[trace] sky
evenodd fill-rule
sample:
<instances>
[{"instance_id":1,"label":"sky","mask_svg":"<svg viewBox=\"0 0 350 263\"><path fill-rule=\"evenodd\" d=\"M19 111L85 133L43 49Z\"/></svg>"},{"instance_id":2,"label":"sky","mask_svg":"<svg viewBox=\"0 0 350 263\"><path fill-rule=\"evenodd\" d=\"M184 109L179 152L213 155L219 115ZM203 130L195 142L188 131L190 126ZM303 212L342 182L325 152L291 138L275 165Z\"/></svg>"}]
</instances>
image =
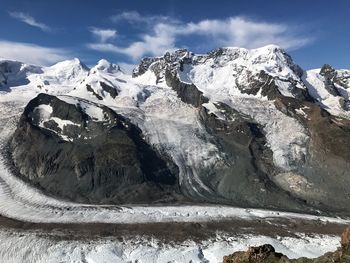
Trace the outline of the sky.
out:
<instances>
[{"instance_id":1,"label":"sky","mask_svg":"<svg viewBox=\"0 0 350 263\"><path fill-rule=\"evenodd\" d=\"M77 57L86 65L94 65L99 59L103 58L129 69L144 56L162 56L165 52L181 48L187 48L196 53L206 53L215 48L227 46L235 46L247 48L256 48L269 44L275 44L285 49L303 69L318 68L327 63L336 68L350 68L350 29L350 1L346 0L289 0L203 0L199 1L189 0L138 0L29 0L0 0L0 57L38 65L50 65L62 60Z\"/></svg>"}]
</instances>

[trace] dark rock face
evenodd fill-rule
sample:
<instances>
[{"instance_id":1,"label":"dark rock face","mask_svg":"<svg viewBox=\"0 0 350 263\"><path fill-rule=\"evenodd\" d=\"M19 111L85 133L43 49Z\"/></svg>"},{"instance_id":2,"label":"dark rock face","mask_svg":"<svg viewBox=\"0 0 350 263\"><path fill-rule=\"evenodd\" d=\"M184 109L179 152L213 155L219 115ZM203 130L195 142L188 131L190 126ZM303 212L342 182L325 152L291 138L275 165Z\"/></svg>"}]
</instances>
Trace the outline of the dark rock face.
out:
<instances>
[{"instance_id":1,"label":"dark rock face","mask_svg":"<svg viewBox=\"0 0 350 263\"><path fill-rule=\"evenodd\" d=\"M114 99L118 96L118 92L116 88L110 86L103 82L100 82L100 85L105 92L109 93L112 98Z\"/></svg>"},{"instance_id":2,"label":"dark rock face","mask_svg":"<svg viewBox=\"0 0 350 263\"><path fill-rule=\"evenodd\" d=\"M296 87L297 85L293 79L285 80L281 80L275 77L272 77L262 70L258 75L251 75L248 79L248 85L240 85L237 81L236 84L237 86L243 93L255 95L260 91L262 95L267 97L269 100L273 100L279 97L283 96L279 90L278 84L277 86L276 81L277 80L291 84L293 86L292 93L297 99L310 101L312 100L310 96L306 90L300 89Z\"/></svg>"},{"instance_id":3,"label":"dark rock face","mask_svg":"<svg viewBox=\"0 0 350 263\"><path fill-rule=\"evenodd\" d=\"M239 205L258 207L263 203L265 207L273 208L286 207L291 210L300 211L300 209L307 209L302 201L297 198L292 198L287 192L280 188L270 179L277 171L272 160L272 152L267 146L266 138L263 129L260 125L226 105L218 102L216 106L223 114L220 118L209 112L205 107L201 106L200 111L201 121L206 128L208 132L213 138L213 143L218 146L221 152L225 153L225 167L219 170L215 170L211 171L211 180L204 181L214 189L217 195L225 198L222 202ZM280 201L276 202L277 198Z\"/></svg>"},{"instance_id":4,"label":"dark rock face","mask_svg":"<svg viewBox=\"0 0 350 263\"><path fill-rule=\"evenodd\" d=\"M329 252L317 258L313 259L303 258L293 259L289 259L284 255L276 252L272 245L267 244L257 247L251 247L245 252L236 252L228 256L223 256L223 263L287 263L327 263L331 262L336 263L343 263L350 262L350 229L348 228L342 233L341 238L341 247L334 252Z\"/></svg>"},{"instance_id":5,"label":"dark rock face","mask_svg":"<svg viewBox=\"0 0 350 263\"><path fill-rule=\"evenodd\" d=\"M147 203L155 201L166 201L173 200L178 191L177 180L178 169L168 158L155 152L142 138L141 131L127 120L106 107L92 105L103 111L104 120L97 121L87 114L84 110L87 106L84 101L77 105L69 104L55 97L44 94L40 94L28 104L21 118L11 143L13 161L20 173L32 182L52 194L77 201L95 203ZM41 104L52 108L50 119L43 122L43 118L38 109ZM71 121L66 126L58 125L58 119Z\"/></svg>"},{"instance_id":6,"label":"dark rock face","mask_svg":"<svg viewBox=\"0 0 350 263\"><path fill-rule=\"evenodd\" d=\"M320 76L321 74L325 79L325 87L330 94L334 96L338 96L341 106L344 110L349 111L350 109L350 102L348 94L341 89L348 89L349 85L348 81L350 77L349 73L347 72L343 72L335 70L332 66L326 64L321 68L320 72Z\"/></svg>"},{"instance_id":7,"label":"dark rock face","mask_svg":"<svg viewBox=\"0 0 350 263\"><path fill-rule=\"evenodd\" d=\"M184 49L180 49L171 53L167 52L164 56L160 57L149 57L143 58L137 68L134 69L133 73L133 77L139 76L145 73L149 68L153 71L159 79L163 77L164 71L168 66L170 70L177 66L181 68L184 64L188 63L192 63L191 54L188 50Z\"/></svg>"},{"instance_id":8,"label":"dark rock face","mask_svg":"<svg viewBox=\"0 0 350 263\"><path fill-rule=\"evenodd\" d=\"M348 205L350 194L349 188L350 182L349 174L350 166L350 121L339 117L334 117L314 104L307 102L301 102L292 98L283 97L275 101L276 107L283 112L288 115L299 120L308 130L310 134L310 143L307 156L305 162L305 166L300 167L295 173L302 175L311 183L307 188L299 190L298 195L313 205L325 211L334 211L338 213L348 213L349 209ZM302 117L295 112L301 108L303 107L306 115Z\"/></svg>"},{"instance_id":9,"label":"dark rock face","mask_svg":"<svg viewBox=\"0 0 350 263\"><path fill-rule=\"evenodd\" d=\"M177 93L183 102L193 105L195 107L199 107L204 103L208 102L208 99L204 97L202 92L198 90L196 86L192 84L187 84L180 81L177 77L177 76L173 75L170 70L166 69L165 74L165 80L168 86L173 87L173 88Z\"/></svg>"},{"instance_id":10,"label":"dark rock face","mask_svg":"<svg viewBox=\"0 0 350 263\"><path fill-rule=\"evenodd\" d=\"M86 85L86 87L87 91L92 93L98 100L103 100L103 97L102 97L94 91L90 85Z\"/></svg>"},{"instance_id":11,"label":"dark rock face","mask_svg":"<svg viewBox=\"0 0 350 263\"><path fill-rule=\"evenodd\" d=\"M157 61L157 58L147 57L148 58L143 58L137 68L133 70L133 77L136 77L141 75L145 73L153 62Z\"/></svg>"},{"instance_id":12,"label":"dark rock face","mask_svg":"<svg viewBox=\"0 0 350 263\"><path fill-rule=\"evenodd\" d=\"M278 89L278 87L274 82L273 78L267 74L263 71L261 71L258 76L250 76L249 79L249 84L248 86L244 85L241 85L236 81L237 86L243 93L256 95L261 89L262 91L262 95L268 97L268 99L274 99L279 96L281 96L281 94Z\"/></svg>"},{"instance_id":13,"label":"dark rock face","mask_svg":"<svg viewBox=\"0 0 350 263\"><path fill-rule=\"evenodd\" d=\"M320 75L321 75L325 77L325 87L329 93L335 96L341 96L341 95L335 86L333 81L337 74L336 72L330 65L326 64L321 68Z\"/></svg>"}]
</instances>

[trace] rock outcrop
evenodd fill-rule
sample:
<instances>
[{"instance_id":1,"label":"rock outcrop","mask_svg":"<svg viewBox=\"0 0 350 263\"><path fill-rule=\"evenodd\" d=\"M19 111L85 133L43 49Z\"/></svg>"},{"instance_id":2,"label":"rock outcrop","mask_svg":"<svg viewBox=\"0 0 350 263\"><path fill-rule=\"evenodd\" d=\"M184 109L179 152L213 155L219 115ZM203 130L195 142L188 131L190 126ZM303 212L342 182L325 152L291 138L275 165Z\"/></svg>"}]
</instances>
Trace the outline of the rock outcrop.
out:
<instances>
[{"instance_id":1,"label":"rock outcrop","mask_svg":"<svg viewBox=\"0 0 350 263\"><path fill-rule=\"evenodd\" d=\"M286 256L281 253L277 253L272 245L266 244L261 246L255 247L251 247L245 252L236 252L228 256L224 256L223 263L332 263L345 263L350 262L350 228L348 228L341 234L341 246L337 250L333 252L329 252L319 257L314 259L302 258L294 259L290 259Z\"/></svg>"},{"instance_id":2,"label":"rock outcrop","mask_svg":"<svg viewBox=\"0 0 350 263\"><path fill-rule=\"evenodd\" d=\"M154 151L142 138L142 132L128 120L112 111L106 107L84 101L71 99L69 103L57 97L44 94L40 94L27 105L10 144L14 163L20 173L32 182L52 194L80 202L101 203L123 203L165 201L172 200L177 190L177 167L167 158Z\"/></svg>"},{"instance_id":3,"label":"rock outcrop","mask_svg":"<svg viewBox=\"0 0 350 263\"><path fill-rule=\"evenodd\" d=\"M282 254L280 253L276 253L274 247L268 244L267 244L257 247L249 247L249 249L245 252L237 252L233 254L228 256L224 256L223 263L261 263L266 262L270 263L275 262L287 262L288 258Z\"/></svg>"}]
</instances>

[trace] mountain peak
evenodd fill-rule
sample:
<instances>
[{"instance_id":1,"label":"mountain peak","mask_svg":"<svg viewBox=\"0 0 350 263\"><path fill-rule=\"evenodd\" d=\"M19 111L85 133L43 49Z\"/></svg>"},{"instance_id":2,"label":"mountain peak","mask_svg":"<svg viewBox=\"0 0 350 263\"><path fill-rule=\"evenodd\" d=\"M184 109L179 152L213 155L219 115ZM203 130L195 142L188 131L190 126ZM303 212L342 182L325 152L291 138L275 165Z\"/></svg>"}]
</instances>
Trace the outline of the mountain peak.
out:
<instances>
[{"instance_id":1,"label":"mountain peak","mask_svg":"<svg viewBox=\"0 0 350 263\"><path fill-rule=\"evenodd\" d=\"M74 58L72 59L66 60L59 62L55 64L48 68L60 69L78 68L79 68L86 71L90 69L83 63L81 61L79 58Z\"/></svg>"},{"instance_id":2,"label":"mountain peak","mask_svg":"<svg viewBox=\"0 0 350 263\"><path fill-rule=\"evenodd\" d=\"M336 73L335 69L332 66L328 64L324 64L321 69L320 71L320 75L334 77Z\"/></svg>"},{"instance_id":3,"label":"mountain peak","mask_svg":"<svg viewBox=\"0 0 350 263\"><path fill-rule=\"evenodd\" d=\"M115 64L112 63L105 59L100 59L97 64L90 70L93 72L97 71L95 70L103 71L109 73L115 73L119 71L120 71L120 69L119 65Z\"/></svg>"},{"instance_id":4,"label":"mountain peak","mask_svg":"<svg viewBox=\"0 0 350 263\"><path fill-rule=\"evenodd\" d=\"M279 46L274 44L270 44L265 46L263 46L252 50L262 50L275 52L278 51L285 51Z\"/></svg>"},{"instance_id":5,"label":"mountain peak","mask_svg":"<svg viewBox=\"0 0 350 263\"><path fill-rule=\"evenodd\" d=\"M14 86L23 85L28 83L27 79L29 75L34 74L38 74L42 73L42 68L40 67L35 66L26 64L18 61L6 60L0 60L0 87L3 88L9 86Z\"/></svg>"},{"instance_id":6,"label":"mountain peak","mask_svg":"<svg viewBox=\"0 0 350 263\"><path fill-rule=\"evenodd\" d=\"M65 83L67 86L70 83L74 83L78 82L88 74L89 68L84 64L77 58L74 58L69 60L65 60L57 63L52 66L43 68L44 73L39 76L40 79L46 83L52 84L57 83Z\"/></svg>"}]
</instances>

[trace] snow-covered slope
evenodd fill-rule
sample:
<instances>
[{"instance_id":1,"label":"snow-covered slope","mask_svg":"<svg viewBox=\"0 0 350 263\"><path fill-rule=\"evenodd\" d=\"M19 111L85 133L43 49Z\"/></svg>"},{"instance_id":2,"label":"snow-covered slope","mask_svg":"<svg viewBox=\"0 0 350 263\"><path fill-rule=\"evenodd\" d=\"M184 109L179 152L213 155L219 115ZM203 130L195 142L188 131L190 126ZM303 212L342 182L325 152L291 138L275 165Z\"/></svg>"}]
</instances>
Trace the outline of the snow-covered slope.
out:
<instances>
[{"instance_id":1,"label":"snow-covered slope","mask_svg":"<svg viewBox=\"0 0 350 263\"><path fill-rule=\"evenodd\" d=\"M334 75L330 77L322 73L323 69L313 69L305 72L303 76L303 80L308 89L311 96L316 100L319 105L333 115L342 117L350 119L350 109L349 105L350 89L350 85L349 81L350 77L350 72L347 70L340 70L336 71L332 69Z\"/></svg>"},{"instance_id":2,"label":"snow-covered slope","mask_svg":"<svg viewBox=\"0 0 350 263\"><path fill-rule=\"evenodd\" d=\"M29 84L30 80L28 78L30 75L35 74L41 74L42 72L42 68L25 64L17 61L15 61L4 60L0 62L0 86L1 90L7 89L11 87L15 87L17 86Z\"/></svg>"},{"instance_id":3,"label":"snow-covered slope","mask_svg":"<svg viewBox=\"0 0 350 263\"><path fill-rule=\"evenodd\" d=\"M118 240L114 238L103 238L99 240L63 240L42 236L39 237L32 233L13 233L9 231L0 231L0 238L1 242L0 249L0 261L9 263L26 262L47 263L70 262L99 262L112 263L135 262L155 262L159 263L174 262L215 263L222 261L223 256L240 250L245 250L249 247L268 243L273 245L277 251L286 255L290 258L294 258L303 256L312 258L317 257L331 250L335 250L339 243L338 237L333 236L320 235L308 236L299 235L296 237L281 237L273 238L265 236L256 236L248 235L236 237L227 237L218 235L217 239L203 241L199 243L190 240L180 243L166 243L162 240L142 236L129 240Z\"/></svg>"},{"instance_id":4,"label":"snow-covered slope","mask_svg":"<svg viewBox=\"0 0 350 263\"><path fill-rule=\"evenodd\" d=\"M22 101L26 103L40 93L57 94L62 94L70 91L87 76L89 69L77 59L74 59L60 62L50 67L40 67L28 65L20 62L12 61L0 61L0 78L4 79L0 83L0 91L7 91L6 93L2 92L1 101Z\"/></svg>"},{"instance_id":5,"label":"snow-covered slope","mask_svg":"<svg viewBox=\"0 0 350 263\"><path fill-rule=\"evenodd\" d=\"M193 60L189 65L184 60L183 69L177 70L181 81L193 83L204 91L204 95L216 93L226 96L227 94L241 96L247 93L257 93L251 85L252 80L263 71L275 79L269 79L270 82L274 81L276 83L278 90L282 95L294 97L295 89L305 90L305 87L300 80L300 75L302 71L298 66L294 64L289 56L277 46L270 45L262 48L249 50L241 48L224 48L216 50L206 55L193 56L189 55L188 59ZM261 93L257 96L262 97Z\"/></svg>"}]
</instances>

